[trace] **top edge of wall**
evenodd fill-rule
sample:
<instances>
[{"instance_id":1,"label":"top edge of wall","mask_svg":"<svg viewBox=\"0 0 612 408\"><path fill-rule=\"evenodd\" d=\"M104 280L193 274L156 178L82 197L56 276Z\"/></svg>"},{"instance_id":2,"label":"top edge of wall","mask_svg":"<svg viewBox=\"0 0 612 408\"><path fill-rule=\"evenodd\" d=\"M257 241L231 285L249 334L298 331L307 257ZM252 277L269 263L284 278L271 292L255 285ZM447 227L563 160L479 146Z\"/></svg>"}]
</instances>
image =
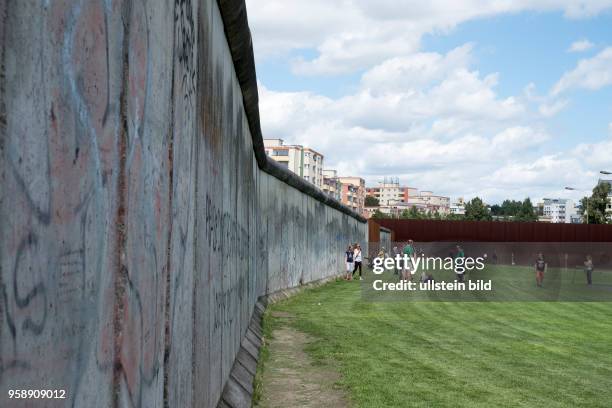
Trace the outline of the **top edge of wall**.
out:
<instances>
[{"instance_id":1,"label":"top edge of wall","mask_svg":"<svg viewBox=\"0 0 612 408\"><path fill-rule=\"evenodd\" d=\"M245 0L217 0L224 26L225 33L232 57L233 63L242 93L244 106L252 138L254 152L259 168L263 171L319 201L352 217L363 223L368 222L365 218L340 202L329 196L315 186L281 166L267 156L265 152L259 114L257 79L251 33L249 28Z\"/></svg>"}]
</instances>

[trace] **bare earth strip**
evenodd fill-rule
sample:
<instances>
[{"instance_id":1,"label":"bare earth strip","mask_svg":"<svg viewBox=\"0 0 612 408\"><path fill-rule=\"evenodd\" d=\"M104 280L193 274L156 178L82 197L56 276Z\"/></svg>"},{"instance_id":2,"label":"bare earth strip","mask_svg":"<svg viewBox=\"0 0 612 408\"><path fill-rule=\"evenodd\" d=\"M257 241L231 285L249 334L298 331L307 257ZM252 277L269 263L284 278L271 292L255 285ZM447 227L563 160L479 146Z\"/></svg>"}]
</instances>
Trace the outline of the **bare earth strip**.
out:
<instances>
[{"instance_id":1,"label":"bare earth strip","mask_svg":"<svg viewBox=\"0 0 612 408\"><path fill-rule=\"evenodd\" d=\"M269 344L269 359L266 363L263 379L263 393L259 406L269 408L306 407L331 407L340 408L349 406L345 392L333 386L341 376L328 366L313 365L309 356L304 352L304 347L312 340L308 336L287 326L283 326L275 330Z\"/></svg>"}]
</instances>

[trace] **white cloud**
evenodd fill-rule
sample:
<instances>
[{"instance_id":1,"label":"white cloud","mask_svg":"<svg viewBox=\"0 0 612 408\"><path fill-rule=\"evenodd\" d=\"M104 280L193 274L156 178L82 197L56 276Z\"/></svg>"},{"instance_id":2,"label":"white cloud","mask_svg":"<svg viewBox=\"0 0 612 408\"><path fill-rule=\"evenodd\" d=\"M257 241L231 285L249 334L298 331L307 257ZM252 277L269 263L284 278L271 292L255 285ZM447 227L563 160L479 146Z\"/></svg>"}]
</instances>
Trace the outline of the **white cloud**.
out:
<instances>
[{"instance_id":1,"label":"white cloud","mask_svg":"<svg viewBox=\"0 0 612 408\"><path fill-rule=\"evenodd\" d=\"M370 67L382 60L398 56L412 54L419 51L422 36L428 33L447 32L460 24L474 19L529 10L536 11L550 11L561 10L567 18L584 18L594 16L612 7L612 0L525 0L509 1L463 0L400 1L392 0L247 0L249 19L254 37L254 45L258 59L302 49L316 50L317 55L295 59L293 64L294 72L305 75L335 74L349 72Z\"/></svg>"},{"instance_id":2,"label":"white cloud","mask_svg":"<svg viewBox=\"0 0 612 408\"><path fill-rule=\"evenodd\" d=\"M492 138L492 147L498 152L519 152L526 149L533 148L542 144L550 139L550 136L546 133L542 131L537 131L529 127L523 126L518 126L506 129Z\"/></svg>"},{"instance_id":3,"label":"white cloud","mask_svg":"<svg viewBox=\"0 0 612 408\"><path fill-rule=\"evenodd\" d=\"M362 78L362 83L366 88L378 91L378 92L416 89L430 85L434 81L442 79L454 71L468 68L472 58L471 53L473 48L473 44L466 44L452 50L445 55L437 53L417 53L405 56L391 58L377 65L365 73Z\"/></svg>"},{"instance_id":4,"label":"white cloud","mask_svg":"<svg viewBox=\"0 0 612 408\"><path fill-rule=\"evenodd\" d=\"M519 121L523 107L513 98L499 99L492 89L497 82L496 75L491 75L481 78L478 73L461 70L450 77L435 81L428 90L388 91L373 95L365 85L354 94L334 99L307 92L274 92L260 84L260 105L262 124L266 137L281 137L287 141L311 146L324 153L326 167L336 168L340 173L362 175L370 184L389 174L397 175L404 182L420 188L431 188L448 195L463 195L481 193L496 186L485 178L511 158L529 156L551 138L545 131L527 126L512 126L508 120ZM504 198L491 190L489 199ZM510 191L498 191L507 195Z\"/></svg>"},{"instance_id":5,"label":"white cloud","mask_svg":"<svg viewBox=\"0 0 612 408\"><path fill-rule=\"evenodd\" d=\"M511 189L529 187L534 188L548 188L551 186L557 186L562 189L564 186L569 185L575 180L574 175L584 171L578 160L574 158L563 157L563 155L548 155L531 160L512 161L497 169L489 176L484 178L489 182L499 187Z\"/></svg>"},{"instance_id":6,"label":"white cloud","mask_svg":"<svg viewBox=\"0 0 612 408\"><path fill-rule=\"evenodd\" d=\"M566 98L562 100L559 100L548 103L544 103L540 105L538 109L541 115L547 118L554 116L561 111L566 108L569 102Z\"/></svg>"},{"instance_id":7,"label":"white cloud","mask_svg":"<svg viewBox=\"0 0 612 408\"><path fill-rule=\"evenodd\" d=\"M592 58L580 60L575 69L565 73L557 83L552 88L551 94L555 96L572 89L581 89L596 90L612 84L612 47L608 47Z\"/></svg>"},{"instance_id":8,"label":"white cloud","mask_svg":"<svg viewBox=\"0 0 612 408\"><path fill-rule=\"evenodd\" d=\"M573 42L570 46L567 51L570 52L583 52L590 49L595 45L589 41L585 39Z\"/></svg>"},{"instance_id":9,"label":"white cloud","mask_svg":"<svg viewBox=\"0 0 612 408\"><path fill-rule=\"evenodd\" d=\"M612 161L609 153L612 152L612 135L611 135L602 141L595 143L583 143L576 146L570 154L575 157L584 162L598 171L602 169L608 169L610 166Z\"/></svg>"}]
</instances>

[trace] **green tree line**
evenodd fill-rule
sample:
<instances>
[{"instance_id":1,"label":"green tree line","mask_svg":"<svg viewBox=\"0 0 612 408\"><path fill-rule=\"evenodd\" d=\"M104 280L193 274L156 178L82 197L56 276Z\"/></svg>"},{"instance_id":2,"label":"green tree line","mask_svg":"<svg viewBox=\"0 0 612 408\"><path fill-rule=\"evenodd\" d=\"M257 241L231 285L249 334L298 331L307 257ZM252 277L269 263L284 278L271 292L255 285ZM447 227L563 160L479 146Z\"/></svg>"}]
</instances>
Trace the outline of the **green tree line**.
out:
<instances>
[{"instance_id":1,"label":"green tree line","mask_svg":"<svg viewBox=\"0 0 612 408\"><path fill-rule=\"evenodd\" d=\"M404 210L400 213L398 218L403 219L465 220L482 221L489 221L495 219L499 219L511 221L530 222L537 221L538 217L537 212L529 198L522 201L506 200L500 205L494 205L489 209L480 197L476 197L465 203L465 215L454 214L442 215L438 211L430 212L423 212L414 207ZM372 218L378 219L393 218L391 215L382 213L378 209L373 213Z\"/></svg>"}]
</instances>

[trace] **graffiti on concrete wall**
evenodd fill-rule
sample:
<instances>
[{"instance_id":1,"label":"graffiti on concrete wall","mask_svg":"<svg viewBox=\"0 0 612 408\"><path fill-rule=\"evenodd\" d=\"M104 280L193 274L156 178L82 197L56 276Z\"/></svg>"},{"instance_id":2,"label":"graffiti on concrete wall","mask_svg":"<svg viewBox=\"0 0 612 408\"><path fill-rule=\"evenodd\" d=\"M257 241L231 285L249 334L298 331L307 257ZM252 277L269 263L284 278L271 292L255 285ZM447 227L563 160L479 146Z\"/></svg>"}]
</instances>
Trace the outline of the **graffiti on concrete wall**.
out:
<instances>
[{"instance_id":1,"label":"graffiti on concrete wall","mask_svg":"<svg viewBox=\"0 0 612 408\"><path fill-rule=\"evenodd\" d=\"M365 224L325 204L258 168L243 100L217 2L181 0L58 0L45 2L25 1L0 2L5 24L1 34L0 99L0 406L6 406L8 388L66 389L67 406L216 406L259 295L341 273L345 244L365 238Z\"/></svg>"}]
</instances>

